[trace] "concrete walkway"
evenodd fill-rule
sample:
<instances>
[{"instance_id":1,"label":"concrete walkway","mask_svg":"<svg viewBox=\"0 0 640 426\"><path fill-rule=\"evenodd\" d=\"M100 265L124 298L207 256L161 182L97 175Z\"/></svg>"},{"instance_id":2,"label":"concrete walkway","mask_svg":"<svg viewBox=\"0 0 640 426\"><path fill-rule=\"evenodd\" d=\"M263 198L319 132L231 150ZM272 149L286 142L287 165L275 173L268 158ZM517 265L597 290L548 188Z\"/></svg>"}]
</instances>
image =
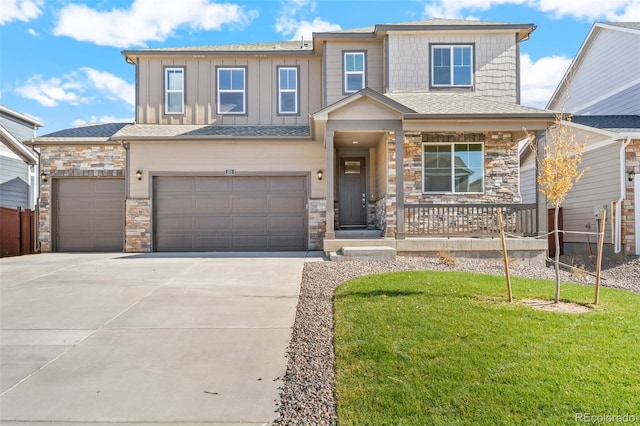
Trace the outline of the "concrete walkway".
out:
<instances>
[{"instance_id":1,"label":"concrete walkway","mask_svg":"<svg viewBox=\"0 0 640 426\"><path fill-rule=\"evenodd\" d=\"M197 253L181 254L41 254L0 260L1 301L0 322L1 367L0 374L0 422L4 425L23 425L51 422L58 424L175 424L190 425L211 423L229 425L267 424L277 418L278 388L286 367L285 355L295 316L303 265L308 257L321 257L318 253L230 254Z\"/></svg>"}]
</instances>

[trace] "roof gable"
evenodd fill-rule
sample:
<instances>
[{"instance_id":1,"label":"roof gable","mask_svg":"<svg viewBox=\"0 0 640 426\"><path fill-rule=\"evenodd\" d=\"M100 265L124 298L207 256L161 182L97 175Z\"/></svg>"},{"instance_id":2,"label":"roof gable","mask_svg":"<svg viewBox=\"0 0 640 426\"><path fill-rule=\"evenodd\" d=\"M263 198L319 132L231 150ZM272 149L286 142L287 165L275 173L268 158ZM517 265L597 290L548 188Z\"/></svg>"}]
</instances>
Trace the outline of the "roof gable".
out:
<instances>
[{"instance_id":1,"label":"roof gable","mask_svg":"<svg viewBox=\"0 0 640 426\"><path fill-rule=\"evenodd\" d=\"M581 46L547 104L547 108L557 109L560 103L565 97L565 93L569 87L573 78L585 60L590 54L596 40L600 36L603 31L611 31L623 33L629 33L635 35L640 36L640 22L621 22L615 23L595 22L592 26ZM636 54L640 55L640 51L636 51Z\"/></svg>"},{"instance_id":2,"label":"roof gable","mask_svg":"<svg viewBox=\"0 0 640 426\"><path fill-rule=\"evenodd\" d=\"M328 106L313 114L314 120L327 120L330 118L347 117L351 119L355 118L354 113L359 115L360 118L365 117L370 118L365 114L370 112L376 114L370 119L378 119L401 118L402 114L413 112L410 108L387 97L369 88L365 88Z\"/></svg>"}]
</instances>

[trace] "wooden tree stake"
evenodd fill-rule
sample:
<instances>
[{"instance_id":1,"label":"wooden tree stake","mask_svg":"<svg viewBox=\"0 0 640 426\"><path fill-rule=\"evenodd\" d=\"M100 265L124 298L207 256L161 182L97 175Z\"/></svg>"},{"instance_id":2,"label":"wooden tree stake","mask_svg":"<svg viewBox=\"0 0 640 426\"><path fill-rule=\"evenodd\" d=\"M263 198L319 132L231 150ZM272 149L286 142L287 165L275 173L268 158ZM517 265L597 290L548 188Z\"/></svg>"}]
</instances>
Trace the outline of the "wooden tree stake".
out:
<instances>
[{"instance_id":1,"label":"wooden tree stake","mask_svg":"<svg viewBox=\"0 0 640 426\"><path fill-rule=\"evenodd\" d=\"M606 210L602 210L602 218L600 226L599 234L598 247L598 253L596 269L595 299L594 304L599 304L599 298L601 271L602 255L604 236L606 216Z\"/></svg>"},{"instance_id":2,"label":"wooden tree stake","mask_svg":"<svg viewBox=\"0 0 640 426\"><path fill-rule=\"evenodd\" d=\"M503 260L505 268L506 279L507 283L508 296L509 302L513 301L511 284L509 266L508 256L507 252L506 243L503 226L502 209L498 207L497 214L502 246Z\"/></svg>"}]
</instances>

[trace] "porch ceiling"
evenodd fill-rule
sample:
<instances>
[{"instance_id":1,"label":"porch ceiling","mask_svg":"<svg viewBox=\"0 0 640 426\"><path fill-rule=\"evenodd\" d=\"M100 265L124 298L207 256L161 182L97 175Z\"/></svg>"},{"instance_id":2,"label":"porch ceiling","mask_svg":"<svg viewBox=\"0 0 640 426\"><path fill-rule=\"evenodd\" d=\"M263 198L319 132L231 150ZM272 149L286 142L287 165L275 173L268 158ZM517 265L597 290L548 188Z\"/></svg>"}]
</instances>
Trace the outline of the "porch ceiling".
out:
<instances>
[{"instance_id":1,"label":"porch ceiling","mask_svg":"<svg viewBox=\"0 0 640 426\"><path fill-rule=\"evenodd\" d=\"M385 132L381 131L336 131L334 137L334 144L336 148L367 148L374 147L384 138Z\"/></svg>"}]
</instances>

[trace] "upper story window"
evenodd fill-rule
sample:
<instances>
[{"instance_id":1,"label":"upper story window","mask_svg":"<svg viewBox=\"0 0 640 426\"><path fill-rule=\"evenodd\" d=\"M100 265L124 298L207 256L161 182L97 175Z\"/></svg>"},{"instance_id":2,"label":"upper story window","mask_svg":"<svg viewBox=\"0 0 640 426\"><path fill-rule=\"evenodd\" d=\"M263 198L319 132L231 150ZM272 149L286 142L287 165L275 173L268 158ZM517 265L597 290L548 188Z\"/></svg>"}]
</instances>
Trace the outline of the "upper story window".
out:
<instances>
[{"instance_id":1,"label":"upper story window","mask_svg":"<svg viewBox=\"0 0 640 426\"><path fill-rule=\"evenodd\" d=\"M423 193L482 193L484 189L484 155L482 143L439 143L435 144L423 144Z\"/></svg>"},{"instance_id":2,"label":"upper story window","mask_svg":"<svg viewBox=\"0 0 640 426\"><path fill-rule=\"evenodd\" d=\"M165 68L165 90L164 99L165 107L164 105L165 114L184 114L184 68L177 68Z\"/></svg>"},{"instance_id":3,"label":"upper story window","mask_svg":"<svg viewBox=\"0 0 640 426\"><path fill-rule=\"evenodd\" d=\"M456 45L452 46L432 46L431 51L431 60L432 68L431 72L432 80L432 86L437 87L454 87L458 86L465 87L472 86L473 60L473 47L470 45Z\"/></svg>"},{"instance_id":4,"label":"upper story window","mask_svg":"<svg viewBox=\"0 0 640 426\"><path fill-rule=\"evenodd\" d=\"M344 93L353 93L365 88L365 52L344 52Z\"/></svg>"},{"instance_id":5,"label":"upper story window","mask_svg":"<svg viewBox=\"0 0 640 426\"><path fill-rule=\"evenodd\" d=\"M298 67L278 67L278 114L298 114Z\"/></svg>"},{"instance_id":6,"label":"upper story window","mask_svg":"<svg viewBox=\"0 0 640 426\"><path fill-rule=\"evenodd\" d=\"M246 114L246 68L242 67L227 68L219 67L217 70L217 114Z\"/></svg>"}]
</instances>

